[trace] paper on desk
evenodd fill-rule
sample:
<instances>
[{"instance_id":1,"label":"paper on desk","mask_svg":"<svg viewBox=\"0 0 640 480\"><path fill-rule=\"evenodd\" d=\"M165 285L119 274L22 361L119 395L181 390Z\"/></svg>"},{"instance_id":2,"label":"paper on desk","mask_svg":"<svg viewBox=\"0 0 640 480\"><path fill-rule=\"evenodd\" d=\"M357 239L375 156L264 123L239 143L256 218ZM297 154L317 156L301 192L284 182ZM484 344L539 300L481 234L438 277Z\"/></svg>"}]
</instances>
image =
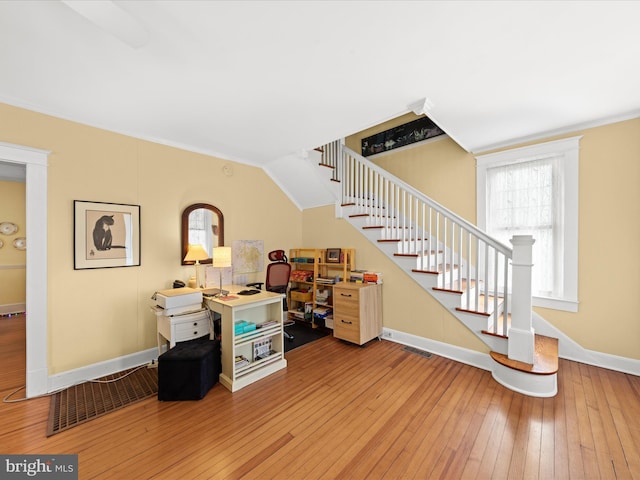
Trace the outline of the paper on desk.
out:
<instances>
[{"instance_id":1,"label":"paper on desk","mask_svg":"<svg viewBox=\"0 0 640 480\"><path fill-rule=\"evenodd\" d=\"M214 267L208 264L205 269L205 287L209 288L213 287L218 288L220 287L220 271L222 271L222 285L230 285L233 283L232 278L232 267L223 267L225 268Z\"/></svg>"}]
</instances>

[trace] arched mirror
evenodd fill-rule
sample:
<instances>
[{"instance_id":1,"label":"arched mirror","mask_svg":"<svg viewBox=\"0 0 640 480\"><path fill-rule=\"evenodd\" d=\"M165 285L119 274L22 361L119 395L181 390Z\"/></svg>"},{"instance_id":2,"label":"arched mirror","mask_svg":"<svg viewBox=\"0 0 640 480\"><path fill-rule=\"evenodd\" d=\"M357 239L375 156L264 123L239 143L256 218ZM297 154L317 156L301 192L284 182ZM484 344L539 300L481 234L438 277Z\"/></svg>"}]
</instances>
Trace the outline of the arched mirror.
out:
<instances>
[{"instance_id":1,"label":"arched mirror","mask_svg":"<svg viewBox=\"0 0 640 480\"><path fill-rule=\"evenodd\" d=\"M223 214L218 208L212 205L203 203L199 203L188 206L184 211L182 215L181 246L181 259L182 265L193 265L194 261L183 261L187 253L189 244L201 244L205 250L211 255L214 246L224 246L224 231ZM212 263L211 256L208 259L200 261L201 264L208 264Z\"/></svg>"}]
</instances>

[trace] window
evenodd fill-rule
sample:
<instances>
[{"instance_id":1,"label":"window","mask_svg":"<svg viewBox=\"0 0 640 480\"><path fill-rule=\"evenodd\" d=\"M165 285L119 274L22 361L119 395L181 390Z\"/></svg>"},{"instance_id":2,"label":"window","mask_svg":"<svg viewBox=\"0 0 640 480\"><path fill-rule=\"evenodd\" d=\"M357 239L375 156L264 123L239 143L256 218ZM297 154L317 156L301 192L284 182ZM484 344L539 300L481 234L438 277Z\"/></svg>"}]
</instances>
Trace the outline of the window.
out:
<instances>
[{"instance_id":1,"label":"window","mask_svg":"<svg viewBox=\"0 0 640 480\"><path fill-rule=\"evenodd\" d=\"M477 157L477 185L478 225L487 233L509 246L512 235L532 235L534 239L532 281L533 305L577 312L578 185L579 136L556 141Z\"/></svg>"},{"instance_id":2,"label":"window","mask_svg":"<svg viewBox=\"0 0 640 480\"><path fill-rule=\"evenodd\" d=\"M212 252L213 245L211 232L213 231L215 236L215 229L212 225L212 212L202 207L191 212L189 216L189 232L188 236L189 240L189 244L201 244L206 252Z\"/></svg>"}]
</instances>

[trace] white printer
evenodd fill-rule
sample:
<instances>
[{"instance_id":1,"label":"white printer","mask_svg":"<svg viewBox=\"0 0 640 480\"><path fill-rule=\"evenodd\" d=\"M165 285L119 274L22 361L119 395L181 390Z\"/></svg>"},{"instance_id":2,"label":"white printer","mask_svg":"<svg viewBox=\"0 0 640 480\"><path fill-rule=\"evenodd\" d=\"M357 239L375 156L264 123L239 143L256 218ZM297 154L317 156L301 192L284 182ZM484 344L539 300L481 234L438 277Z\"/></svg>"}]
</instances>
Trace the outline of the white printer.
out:
<instances>
[{"instance_id":1,"label":"white printer","mask_svg":"<svg viewBox=\"0 0 640 480\"><path fill-rule=\"evenodd\" d=\"M203 298L202 291L187 287L177 288L157 291L152 298L155 300L157 308L153 309L157 312L161 311L163 315L170 316L201 310L203 309L202 302Z\"/></svg>"}]
</instances>

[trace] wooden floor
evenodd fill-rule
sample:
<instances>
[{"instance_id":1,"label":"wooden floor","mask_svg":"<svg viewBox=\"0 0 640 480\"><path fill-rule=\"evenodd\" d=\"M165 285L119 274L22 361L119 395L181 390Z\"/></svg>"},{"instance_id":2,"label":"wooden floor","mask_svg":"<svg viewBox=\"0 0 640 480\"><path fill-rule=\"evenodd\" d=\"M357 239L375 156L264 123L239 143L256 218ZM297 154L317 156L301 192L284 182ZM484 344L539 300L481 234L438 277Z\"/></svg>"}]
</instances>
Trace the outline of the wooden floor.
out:
<instances>
[{"instance_id":1,"label":"wooden floor","mask_svg":"<svg viewBox=\"0 0 640 480\"><path fill-rule=\"evenodd\" d=\"M558 396L550 399L530 398L506 389L495 382L489 373L434 355L430 359L404 350L402 345L376 341L361 349L327 337L287 353L288 369L232 394L218 384L199 402L159 402L152 398L46 439L45 435L49 398L0 405L0 453L51 454L78 453L80 479L204 479L208 478L285 479L341 478L346 479L476 478L483 479L591 479L640 478L640 378L569 361L560 360ZM24 366L16 367L15 357L25 357L12 344L25 341L16 320L0 318L0 361L16 371L2 373L0 387L3 397L24 382Z\"/></svg>"}]
</instances>

